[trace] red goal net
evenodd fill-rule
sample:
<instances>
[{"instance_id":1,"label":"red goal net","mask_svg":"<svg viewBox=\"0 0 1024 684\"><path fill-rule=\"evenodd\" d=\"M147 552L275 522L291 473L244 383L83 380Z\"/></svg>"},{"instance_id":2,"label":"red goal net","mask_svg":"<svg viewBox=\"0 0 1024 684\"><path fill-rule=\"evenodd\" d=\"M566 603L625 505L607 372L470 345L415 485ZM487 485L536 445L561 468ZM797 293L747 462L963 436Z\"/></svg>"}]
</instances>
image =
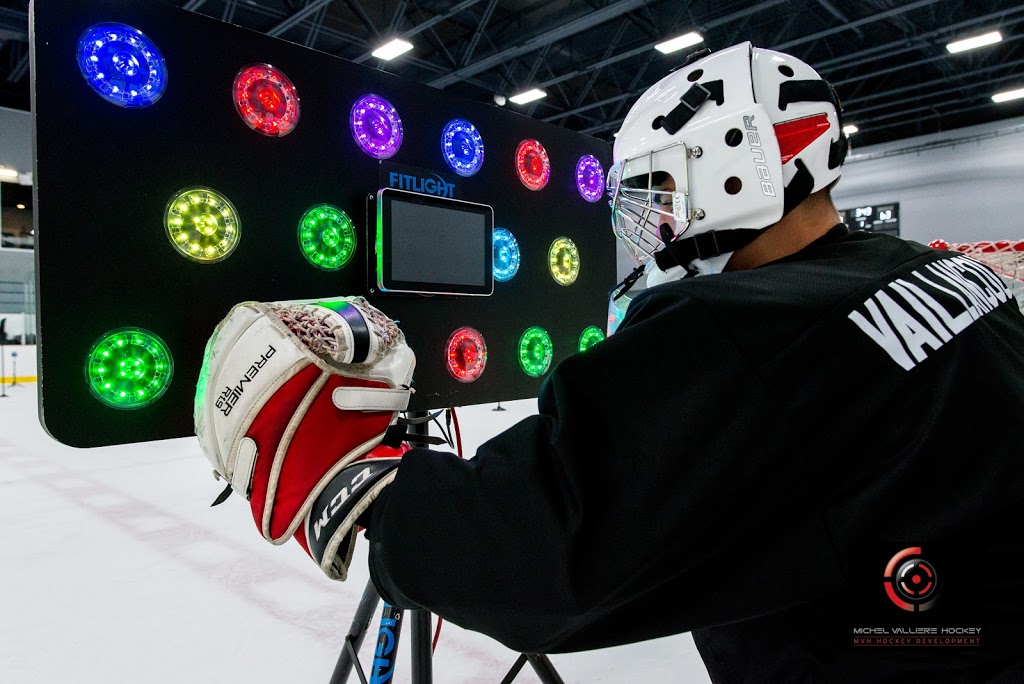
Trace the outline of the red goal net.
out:
<instances>
[{"instance_id":1,"label":"red goal net","mask_svg":"<svg viewBox=\"0 0 1024 684\"><path fill-rule=\"evenodd\" d=\"M989 266L1002 278L1017 300L1019 306L1024 312L1024 240L1010 241L986 241L962 243L950 243L943 240L934 240L929 246L960 252Z\"/></svg>"}]
</instances>

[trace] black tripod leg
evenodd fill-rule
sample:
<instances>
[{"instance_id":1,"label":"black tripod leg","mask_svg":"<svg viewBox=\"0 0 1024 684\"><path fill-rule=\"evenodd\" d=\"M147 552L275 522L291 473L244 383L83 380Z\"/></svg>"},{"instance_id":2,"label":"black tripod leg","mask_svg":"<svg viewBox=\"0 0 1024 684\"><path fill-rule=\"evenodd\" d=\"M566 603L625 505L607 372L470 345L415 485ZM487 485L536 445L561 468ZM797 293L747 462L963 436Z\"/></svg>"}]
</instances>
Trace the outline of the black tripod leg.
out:
<instances>
[{"instance_id":1,"label":"black tripod leg","mask_svg":"<svg viewBox=\"0 0 1024 684\"><path fill-rule=\"evenodd\" d=\"M357 653L363 641L371 619L381 599L372 582L368 581L366 587L358 605L357 610L348 634L346 638L346 643L351 639L352 649L343 646L330 680L330 684L346 684L348 680L355 662L355 658L352 654Z\"/></svg>"},{"instance_id":2,"label":"black tripod leg","mask_svg":"<svg viewBox=\"0 0 1024 684\"><path fill-rule=\"evenodd\" d=\"M524 654L520 654L510 670L502 680L500 684L511 684L515 679L526 663L528 657Z\"/></svg>"},{"instance_id":3,"label":"black tripod leg","mask_svg":"<svg viewBox=\"0 0 1024 684\"><path fill-rule=\"evenodd\" d=\"M430 629L431 625L431 615L427 610L420 609L411 611L412 633L411 649L412 660L411 674L413 684L432 684L432 650Z\"/></svg>"},{"instance_id":4,"label":"black tripod leg","mask_svg":"<svg viewBox=\"0 0 1024 684\"><path fill-rule=\"evenodd\" d=\"M542 654L527 654L527 659L543 684L565 684L547 656Z\"/></svg>"}]
</instances>

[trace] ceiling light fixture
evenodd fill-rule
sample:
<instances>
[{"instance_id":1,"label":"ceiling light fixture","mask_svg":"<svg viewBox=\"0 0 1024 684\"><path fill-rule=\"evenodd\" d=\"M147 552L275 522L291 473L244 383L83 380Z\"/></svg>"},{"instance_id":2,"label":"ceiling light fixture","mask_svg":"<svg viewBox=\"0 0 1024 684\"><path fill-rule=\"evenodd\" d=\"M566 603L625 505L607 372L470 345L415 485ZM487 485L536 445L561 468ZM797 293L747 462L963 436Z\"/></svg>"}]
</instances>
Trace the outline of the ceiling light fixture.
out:
<instances>
[{"instance_id":1,"label":"ceiling light fixture","mask_svg":"<svg viewBox=\"0 0 1024 684\"><path fill-rule=\"evenodd\" d=\"M413 48L413 44L401 39L397 38L378 48L372 52L372 56L382 60L389 61L407 52Z\"/></svg>"},{"instance_id":2,"label":"ceiling light fixture","mask_svg":"<svg viewBox=\"0 0 1024 684\"><path fill-rule=\"evenodd\" d=\"M993 102L998 103L1024 98L1024 88L998 93L992 96Z\"/></svg>"},{"instance_id":3,"label":"ceiling light fixture","mask_svg":"<svg viewBox=\"0 0 1024 684\"><path fill-rule=\"evenodd\" d=\"M950 53L958 53L997 43L1002 40L1002 34L998 31L994 31L989 33L948 43L946 47Z\"/></svg>"},{"instance_id":4,"label":"ceiling light fixture","mask_svg":"<svg viewBox=\"0 0 1024 684\"><path fill-rule=\"evenodd\" d=\"M677 37L655 45L655 49L665 54L669 54L677 51L703 42L704 38L699 34L695 32L690 32Z\"/></svg>"},{"instance_id":5,"label":"ceiling light fixture","mask_svg":"<svg viewBox=\"0 0 1024 684\"><path fill-rule=\"evenodd\" d=\"M532 89L507 98L514 104L525 104L546 97L546 92L538 89Z\"/></svg>"}]
</instances>

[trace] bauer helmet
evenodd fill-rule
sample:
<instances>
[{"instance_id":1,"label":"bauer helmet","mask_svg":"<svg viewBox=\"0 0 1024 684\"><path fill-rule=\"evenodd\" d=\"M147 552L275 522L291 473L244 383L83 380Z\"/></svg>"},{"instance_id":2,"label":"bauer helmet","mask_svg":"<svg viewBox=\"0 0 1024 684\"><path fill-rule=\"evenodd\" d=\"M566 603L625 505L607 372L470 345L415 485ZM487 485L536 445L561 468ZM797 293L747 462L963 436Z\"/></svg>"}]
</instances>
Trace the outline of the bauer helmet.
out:
<instances>
[{"instance_id":1,"label":"bauer helmet","mask_svg":"<svg viewBox=\"0 0 1024 684\"><path fill-rule=\"evenodd\" d=\"M833 88L809 65L787 54L753 47L747 42L698 58L677 69L646 91L629 111L614 141L614 163L608 174L608 191L611 198L613 230L640 267L654 259L661 272L679 266L694 274L691 264L729 253L750 242L809 196L838 179L849 145L842 128L841 104ZM674 188L665 190L668 174L674 182Z\"/></svg>"}]
</instances>

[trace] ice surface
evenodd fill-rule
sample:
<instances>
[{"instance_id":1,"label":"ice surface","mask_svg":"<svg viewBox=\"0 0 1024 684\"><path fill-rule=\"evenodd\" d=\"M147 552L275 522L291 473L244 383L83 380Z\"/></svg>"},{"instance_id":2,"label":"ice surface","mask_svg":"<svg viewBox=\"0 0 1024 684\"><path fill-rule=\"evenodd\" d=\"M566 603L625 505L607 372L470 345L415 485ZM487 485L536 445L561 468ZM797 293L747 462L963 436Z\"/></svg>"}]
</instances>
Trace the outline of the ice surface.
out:
<instances>
[{"instance_id":1,"label":"ice surface","mask_svg":"<svg viewBox=\"0 0 1024 684\"><path fill-rule=\"evenodd\" d=\"M37 420L35 383L7 388L8 398L0 398L0 557L0 681L9 684L151 684L300 683L327 684L367 579L365 540L361 538L348 582L328 581L295 543L274 547L260 538L243 500L235 496L216 509L209 506L222 488L193 438L83 450L63 446L45 435ZM611 649L550 657L567 684L593 684L644 681L703 684L710 681L688 634ZM487 637L444 624L433 663L436 684L498 684L518 655ZM537 410L535 400L504 403L505 412L494 412L495 404L458 409L465 452L471 456L478 444ZM410 682L409 631L400 640L395 682ZM360 652L364 668L369 668L377 615ZM528 666L517 677L516 684L539 681Z\"/></svg>"}]
</instances>

